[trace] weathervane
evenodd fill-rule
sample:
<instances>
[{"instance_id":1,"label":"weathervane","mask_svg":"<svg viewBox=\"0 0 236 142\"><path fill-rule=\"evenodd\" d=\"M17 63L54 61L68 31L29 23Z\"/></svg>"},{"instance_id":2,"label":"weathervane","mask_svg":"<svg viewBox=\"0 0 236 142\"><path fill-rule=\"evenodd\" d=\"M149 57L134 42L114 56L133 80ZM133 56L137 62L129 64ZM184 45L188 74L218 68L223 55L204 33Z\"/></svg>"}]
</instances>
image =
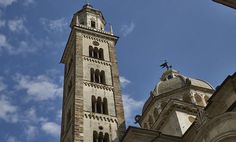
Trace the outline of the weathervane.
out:
<instances>
[{"instance_id":1,"label":"weathervane","mask_svg":"<svg viewBox=\"0 0 236 142\"><path fill-rule=\"evenodd\" d=\"M160 65L160 67L165 68L168 70L169 70L173 67L172 66L171 64L170 66L166 60L165 61L164 63Z\"/></svg>"}]
</instances>

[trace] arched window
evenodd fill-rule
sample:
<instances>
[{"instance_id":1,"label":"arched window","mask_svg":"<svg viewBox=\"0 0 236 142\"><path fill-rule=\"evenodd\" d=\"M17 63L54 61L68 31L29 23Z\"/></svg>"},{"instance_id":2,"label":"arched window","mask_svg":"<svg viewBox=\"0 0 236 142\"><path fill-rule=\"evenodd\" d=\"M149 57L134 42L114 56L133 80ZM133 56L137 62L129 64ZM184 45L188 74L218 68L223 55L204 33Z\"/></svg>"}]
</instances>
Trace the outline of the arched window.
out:
<instances>
[{"instance_id":1,"label":"arched window","mask_svg":"<svg viewBox=\"0 0 236 142\"><path fill-rule=\"evenodd\" d=\"M93 95L91 100L92 104L92 112L94 112L95 114L96 110L96 97L94 96Z\"/></svg>"},{"instance_id":2,"label":"arched window","mask_svg":"<svg viewBox=\"0 0 236 142\"><path fill-rule=\"evenodd\" d=\"M89 46L89 57L93 57L93 47L91 46Z\"/></svg>"},{"instance_id":3,"label":"arched window","mask_svg":"<svg viewBox=\"0 0 236 142\"><path fill-rule=\"evenodd\" d=\"M103 133L101 132L99 133L98 142L103 142Z\"/></svg>"},{"instance_id":4,"label":"arched window","mask_svg":"<svg viewBox=\"0 0 236 142\"><path fill-rule=\"evenodd\" d=\"M106 72L102 71L100 73L100 83L102 84L106 84L105 77L105 73Z\"/></svg>"},{"instance_id":5,"label":"arched window","mask_svg":"<svg viewBox=\"0 0 236 142\"><path fill-rule=\"evenodd\" d=\"M73 58L71 57L69 64L69 71L71 67L73 62Z\"/></svg>"},{"instance_id":6,"label":"arched window","mask_svg":"<svg viewBox=\"0 0 236 142\"><path fill-rule=\"evenodd\" d=\"M71 109L69 109L67 113L67 126L70 126L68 125L71 120Z\"/></svg>"},{"instance_id":7,"label":"arched window","mask_svg":"<svg viewBox=\"0 0 236 142\"><path fill-rule=\"evenodd\" d=\"M68 96L72 88L72 78L69 82L68 89Z\"/></svg>"},{"instance_id":8,"label":"arched window","mask_svg":"<svg viewBox=\"0 0 236 142\"><path fill-rule=\"evenodd\" d=\"M98 52L99 52L99 59L104 60L104 56L103 49L101 47Z\"/></svg>"},{"instance_id":9,"label":"arched window","mask_svg":"<svg viewBox=\"0 0 236 142\"><path fill-rule=\"evenodd\" d=\"M101 97L98 97L97 102L97 113L102 113L102 102Z\"/></svg>"},{"instance_id":10,"label":"arched window","mask_svg":"<svg viewBox=\"0 0 236 142\"><path fill-rule=\"evenodd\" d=\"M210 99L209 98L208 96L204 96L204 99L206 103L208 103L206 102Z\"/></svg>"},{"instance_id":11,"label":"arched window","mask_svg":"<svg viewBox=\"0 0 236 142\"><path fill-rule=\"evenodd\" d=\"M98 58L99 54L98 53L98 48L96 46L93 51L95 51L92 53L94 53L93 57L96 58Z\"/></svg>"},{"instance_id":12,"label":"arched window","mask_svg":"<svg viewBox=\"0 0 236 142\"><path fill-rule=\"evenodd\" d=\"M95 81L96 83L100 83L100 72L97 68L95 72Z\"/></svg>"},{"instance_id":13,"label":"arched window","mask_svg":"<svg viewBox=\"0 0 236 142\"><path fill-rule=\"evenodd\" d=\"M96 25L95 21L91 21L91 27L94 28L96 27Z\"/></svg>"},{"instance_id":14,"label":"arched window","mask_svg":"<svg viewBox=\"0 0 236 142\"><path fill-rule=\"evenodd\" d=\"M98 133L95 131L93 131L93 142L97 142L98 138Z\"/></svg>"},{"instance_id":15,"label":"arched window","mask_svg":"<svg viewBox=\"0 0 236 142\"><path fill-rule=\"evenodd\" d=\"M149 127L151 128L154 122L152 116L149 116L149 121L148 119L149 123Z\"/></svg>"},{"instance_id":16,"label":"arched window","mask_svg":"<svg viewBox=\"0 0 236 142\"><path fill-rule=\"evenodd\" d=\"M153 114L155 119L158 117L158 109L156 108L155 107L154 112Z\"/></svg>"},{"instance_id":17,"label":"arched window","mask_svg":"<svg viewBox=\"0 0 236 142\"><path fill-rule=\"evenodd\" d=\"M95 81L95 76L94 69L92 67L90 70L90 81L93 82Z\"/></svg>"},{"instance_id":18,"label":"arched window","mask_svg":"<svg viewBox=\"0 0 236 142\"><path fill-rule=\"evenodd\" d=\"M106 114L107 116L108 112L108 106L107 99L105 97L103 100L103 114Z\"/></svg>"},{"instance_id":19,"label":"arched window","mask_svg":"<svg viewBox=\"0 0 236 142\"><path fill-rule=\"evenodd\" d=\"M194 95L196 102L196 104L200 106L204 106L204 104L202 100L202 97L200 95L196 94Z\"/></svg>"},{"instance_id":20,"label":"arched window","mask_svg":"<svg viewBox=\"0 0 236 142\"><path fill-rule=\"evenodd\" d=\"M103 142L109 142L109 134L107 133L106 132L104 138Z\"/></svg>"}]
</instances>

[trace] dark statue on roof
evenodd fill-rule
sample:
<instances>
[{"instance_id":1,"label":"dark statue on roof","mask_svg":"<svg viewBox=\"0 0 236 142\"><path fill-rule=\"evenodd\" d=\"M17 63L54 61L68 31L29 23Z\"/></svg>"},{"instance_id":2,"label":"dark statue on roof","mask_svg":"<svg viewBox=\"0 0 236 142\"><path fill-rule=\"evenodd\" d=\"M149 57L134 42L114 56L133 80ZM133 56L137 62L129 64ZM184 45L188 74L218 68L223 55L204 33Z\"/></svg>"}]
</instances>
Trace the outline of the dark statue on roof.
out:
<instances>
[{"instance_id":1,"label":"dark statue on roof","mask_svg":"<svg viewBox=\"0 0 236 142\"><path fill-rule=\"evenodd\" d=\"M169 70L173 67L172 66L171 64L170 66L166 60L165 61L164 63L160 65L160 67L165 68L168 70Z\"/></svg>"}]
</instances>

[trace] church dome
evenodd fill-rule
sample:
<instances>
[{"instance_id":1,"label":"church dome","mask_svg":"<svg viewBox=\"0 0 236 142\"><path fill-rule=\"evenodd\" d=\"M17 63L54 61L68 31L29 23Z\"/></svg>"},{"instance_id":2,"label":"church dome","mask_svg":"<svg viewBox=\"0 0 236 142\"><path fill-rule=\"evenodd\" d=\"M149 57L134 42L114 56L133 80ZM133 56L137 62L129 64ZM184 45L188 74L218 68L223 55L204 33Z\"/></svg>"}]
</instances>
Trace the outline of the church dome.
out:
<instances>
[{"instance_id":1,"label":"church dome","mask_svg":"<svg viewBox=\"0 0 236 142\"><path fill-rule=\"evenodd\" d=\"M172 69L168 69L170 70L165 71L161 77L160 82L158 82L151 94L150 96L144 105L143 109L143 113L144 112L150 103L153 98L160 95L176 90L187 86L192 86L201 88L210 90L214 90L214 88L207 82L199 79L195 79L182 75L177 71Z\"/></svg>"},{"instance_id":2,"label":"church dome","mask_svg":"<svg viewBox=\"0 0 236 142\"><path fill-rule=\"evenodd\" d=\"M188 77L186 77L180 74L178 71L170 69L163 73L163 74L160 81L155 87L153 91L153 94L156 96L165 93L181 88L185 86L190 85L203 88L213 90L211 89L215 89L207 82L199 79L195 79Z\"/></svg>"}]
</instances>

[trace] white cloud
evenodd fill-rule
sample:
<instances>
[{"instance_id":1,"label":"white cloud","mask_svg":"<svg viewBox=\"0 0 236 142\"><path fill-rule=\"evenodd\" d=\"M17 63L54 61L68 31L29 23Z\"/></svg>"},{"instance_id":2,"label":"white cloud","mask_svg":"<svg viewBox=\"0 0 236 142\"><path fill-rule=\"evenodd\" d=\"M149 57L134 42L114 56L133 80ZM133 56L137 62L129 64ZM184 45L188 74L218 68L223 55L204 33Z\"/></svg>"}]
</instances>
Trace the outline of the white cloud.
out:
<instances>
[{"instance_id":1,"label":"white cloud","mask_svg":"<svg viewBox=\"0 0 236 142\"><path fill-rule=\"evenodd\" d=\"M0 18L0 28L4 27L6 23L6 21L5 20L1 20Z\"/></svg>"},{"instance_id":2,"label":"white cloud","mask_svg":"<svg viewBox=\"0 0 236 142\"><path fill-rule=\"evenodd\" d=\"M131 83L131 81L122 76L120 76L120 79L121 87L125 88L127 85Z\"/></svg>"},{"instance_id":3,"label":"white cloud","mask_svg":"<svg viewBox=\"0 0 236 142\"><path fill-rule=\"evenodd\" d=\"M37 127L29 125L29 126L26 127L24 131L26 135L27 140L30 141L34 139L35 139L35 138L37 134Z\"/></svg>"},{"instance_id":4,"label":"white cloud","mask_svg":"<svg viewBox=\"0 0 236 142\"><path fill-rule=\"evenodd\" d=\"M24 6L28 6L28 5L36 3L35 2L35 0L25 0L23 4Z\"/></svg>"},{"instance_id":5,"label":"white cloud","mask_svg":"<svg viewBox=\"0 0 236 142\"><path fill-rule=\"evenodd\" d=\"M129 25L127 24L125 24L121 26L121 30L120 30L122 33L124 37L125 37L134 31L135 27L135 25L132 21Z\"/></svg>"},{"instance_id":6,"label":"white cloud","mask_svg":"<svg viewBox=\"0 0 236 142\"><path fill-rule=\"evenodd\" d=\"M18 121L18 117L17 112L18 107L13 105L8 101L6 97L2 95L0 98L0 119L2 119L8 122L14 123Z\"/></svg>"},{"instance_id":7,"label":"white cloud","mask_svg":"<svg viewBox=\"0 0 236 142\"><path fill-rule=\"evenodd\" d=\"M40 21L44 27L45 29L46 30L50 32L63 32L67 27L68 29L68 23L66 19L65 18L61 18L53 20L48 19L44 18L41 18Z\"/></svg>"},{"instance_id":8,"label":"white cloud","mask_svg":"<svg viewBox=\"0 0 236 142\"><path fill-rule=\"evenodd\" d=\"M60 125L57 124L53 122L44 122L46 123L42 123L41 129L46 133L53 136L59 136L60 135L60 131L61 129Z\"/></svg>"},{"instance_id":9,"label":"white cloud","mask_svg":"<svg viewBox=\"0 0 236 142\"><path fill-rule=\"evenodd\" d=\"M21 32L28 33L28 31L24 24L25 19L23 18L16 18L18 19L10 20L8 22L8 26L10 30L10 31L15 32Z\"/></svg>"},{"instance_id":10,"label":"white cloud","mask_svg":"<svg viewBox=\"0 0 236 142\"><path fill-rule=\"evenodd\" d=\"M15 137L11 136L9 136L6 141L7 142L19 142Z\"/></svg>"},{"instance_id":11,"label":"white cloud","mask_svg":"<svg viewBox=\"0 0 236 142\"><path fill-rule=\"evenodd\" d=\"M32 77L19 74L16 77L16 82L18 83L16 87L20 90L26 90L27 94L33 99L38 101L42 101L47 100L54 99L58 97L61 97L63 91L62 86L59 85L55 83L48 77L44 75L40 75L36 77Z\"/></svg>"},{"instance_id":12,"label":"white cloud","mask_svg":"<svg viewBox=\"0 0 236 142\"><path fill-rule=\"evenodd\" d=\"M0 92L6 89L7 87L7 85L3 82L3 78L1 76L0 78Z\"/></svg>"},{"instance_id":13,"label":"white cloud","mask_svg":"<svg viewBox=\"0 0 236 142\"><path fill-rule=\"evenodd\" d=\"M0 0L0 7L5 7L9 6L13 3L17 1L18 0Z\"/></svg>"},{"instance_id":14,"label":"white cloud","mask_svg":"<svg viewBox=\"0 0 236 142\"><path fill-rule=\"evenodd\" d=\"M2 34L0 34L0 51L5 48L6 49L11 49L12 47L8 42L6 36Z\"/></svg>"},{"instance_id":15,"label":"white cloud","mask_svg":"<svg viewBox=\"0 0 236 142\"><path fill-rule=\"evenodd\" d=\"M29 53L37 51L35 50L37 49L33 46L29 46L29 44L25 41L21 41L17 44L19 45L15 47L11 45L7 39L7 37L5 35L1 34L0 35L0 53L2 50L6 50L10 55L15 55Z\"/></svg>"},{"instance_id":16,"label":"white cloud","mask_svg":"<svg viewBox=\"0 0 236 142\"><path fill-rule=\"evenodd\" d=\"M128 95L124 95L122 96L123 100L124 107L126 122L129 126L130 125L134 124L134 120L135 122L134 118L142 109L144 103L143 101L139 101L134 99Z\"/></svg>"}]
</instances>

